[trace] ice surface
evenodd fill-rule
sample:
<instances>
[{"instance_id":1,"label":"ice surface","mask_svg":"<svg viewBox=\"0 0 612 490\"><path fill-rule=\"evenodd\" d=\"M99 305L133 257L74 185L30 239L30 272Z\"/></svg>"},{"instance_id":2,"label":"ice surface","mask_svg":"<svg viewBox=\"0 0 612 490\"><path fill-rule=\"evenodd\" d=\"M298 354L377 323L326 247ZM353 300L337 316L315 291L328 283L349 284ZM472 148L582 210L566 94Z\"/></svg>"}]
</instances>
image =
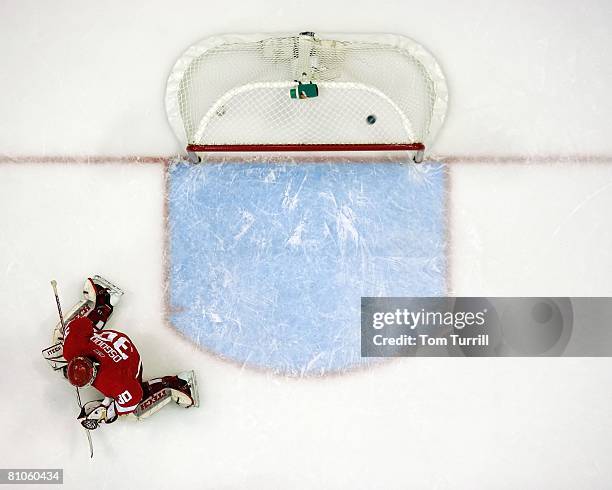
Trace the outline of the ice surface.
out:
<instances>
[{"instance_id":1,"label":"ice surface","mask_svg":"<svg viewBox=\"0 0 612 490\"><path fill-rule=\"evenodd\" d=\"M612 43L612 4L608 1L459 2L390 0L383 2L269 0L222 2L183 1L107 2L8 0L0 3L0 43L4 60L0 78L0 299L1 391L0 459L3 467L65 467L65 489L165 489L177 487L211 489L423 489L609 488L612 477L612 372L610 359L402 359L336 376L290 378L225 361L200 349L165 322L164 202L165 165L126 165L125 160L157 161L146 155L171 156L182 150L168 126L163 106L164 81L176 57L192 42L217 33L262 31L395 32L415 38L432 51L449 77L450 112L433 151L448 157L449 285L457 295L507 295L538 294L611 295L612 148L609 47ZM142 424L120 421L93 434L96 456L90 463L85 436L76 424L75 392L53 374L40 356L57 316L48 281L56 278L65 305L78 298L84 274L105 274L127 291L110 324L127 332L140 349L146 378L194 368L200 380L202 407L192 412L169 407ZM288 239L297 244L299 232Z\"/></svg>"},{"instance_id":2,"label":"ice surface","mask_svg":"<svg viewBox=\"0 0 612 490\"><path fill-rule=\"evenodd\" d=\"M610 478L611 427L608 421L612 395L605 387L612 382L609 359L402 359L336 376L291 378L238 366L205 353L165 323L164 210L165 165L55 163L46 165L0 164L0 207L4 234L0 243L0 303L0 318L4 376L0 377L0 390L7 395L2 410L3 441L0 456L6 467L65 467L65 488L167 488L178 482L196 488L314 488L353 489L422 487L473 488L474 474L488 488L510 488L526 479L538 486L605 488ZM609 165L483 165L451 164L451 263L456 294L509 294L567 290L575 294L608 294L612 240L607 225L612 174ZM202 406L192 412L170 406L143 423L117 422L94 433L95 459L89 463L86 437L76 424L74 390L50 371L40 354L57 319L48 279L57 278L63 302L68 305L78 297L84 275L91 271L105 275L127 290L109 325L126 332L140 348L145 379L193 368L199 377ZM69 235L57 231L58 218ZM504 227L490 224L493 214Z\"/></svg>"},{"instance_id":3,"label":"ice surface","mask_svg":"<svg viewBox=\"0 0 612 490\"><path fill-rule=\"evenodd\" d=\"M411 165L373 163L301 164L232 163L194 166L186 164L173 165L169 175L170 307L172 324L199 345L240 363L292 375L323 374L361 365L367 361L360 356L360 297L365 296L434 296L446 293L446 188L445 167L439 164Z\"/></svg>"}]
</instances>

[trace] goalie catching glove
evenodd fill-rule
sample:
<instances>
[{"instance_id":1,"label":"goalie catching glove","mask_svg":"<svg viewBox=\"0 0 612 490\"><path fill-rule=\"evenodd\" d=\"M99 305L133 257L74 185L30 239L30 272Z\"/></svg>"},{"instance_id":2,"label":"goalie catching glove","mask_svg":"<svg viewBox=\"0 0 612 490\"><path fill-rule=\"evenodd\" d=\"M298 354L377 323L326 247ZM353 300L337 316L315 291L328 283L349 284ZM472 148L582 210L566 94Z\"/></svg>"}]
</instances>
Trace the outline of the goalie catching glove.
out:
<instances>
[{"instance_id":1,"label":"goalie catching glove","mask_svg":"<svg viewBox=\"0 0 612 490\"><path fill-rule=\"evenodd\" d=\"M104 423L109 424L117 420L118 416L116 410L115 403L112 398L107 397L103 400L96 400L90 401L84 404L78 417L77 418L83 427L89 430L93 430L97 428L100 423Z\"/></svg>"}]
</instances>

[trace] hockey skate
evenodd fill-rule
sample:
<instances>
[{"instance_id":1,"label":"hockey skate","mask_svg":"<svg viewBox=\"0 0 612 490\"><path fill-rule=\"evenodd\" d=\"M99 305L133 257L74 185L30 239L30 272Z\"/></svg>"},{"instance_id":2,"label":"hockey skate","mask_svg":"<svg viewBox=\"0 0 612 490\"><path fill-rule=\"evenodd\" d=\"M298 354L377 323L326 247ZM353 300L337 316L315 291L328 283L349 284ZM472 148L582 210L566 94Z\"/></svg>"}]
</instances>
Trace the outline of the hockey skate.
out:
<instances>
[{"instance_id":1,"label":"hockey skate","mask_svg":"<svg viewBox=\"0 0 612 490\"><path fill-rule=\"evenodd\" d=\"M124 293L124 291L114 284L108 280L98 275L94 275L92 281L95 285L100 287L104 289L108 292L109 296L109 302L112 307L116 306Z\"/></svg>"},{"instance_id":2,"label":"hockey skate","mask_svg":"<svg viewBox=\"0 0 612 490\"><path fill-rule=\"evenodd\" d=\"M186 408L199 406L199 397L197 388L197 384L194 371L186 371L179 373L176 377L176 388L170 386L173 391L172 395L173 397L173 401L179 405Z\"/></svg>"}]
</instances>

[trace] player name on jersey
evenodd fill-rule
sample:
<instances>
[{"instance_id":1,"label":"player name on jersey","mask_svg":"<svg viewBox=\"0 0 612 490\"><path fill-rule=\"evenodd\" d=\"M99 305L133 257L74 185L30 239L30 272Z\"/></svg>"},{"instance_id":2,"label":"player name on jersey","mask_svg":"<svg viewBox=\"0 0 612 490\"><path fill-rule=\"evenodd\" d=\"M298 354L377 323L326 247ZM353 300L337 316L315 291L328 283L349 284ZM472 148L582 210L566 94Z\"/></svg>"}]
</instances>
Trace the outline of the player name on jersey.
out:
<instances>
[{"instance_id":1,"label":"player name on jersey","mask_svg":"<svg viewBox=\"0 0 612 490\"><path fill-rule=\"evenodd\" d=\"M132 352L133 348L129 340L126 336L114 331L106 331L99 333L95 333L90 340L96 345L102 348L104 352L115 362L128 359L128 352ZM112 341L112 346L108 343Z\"/></svg>"}]
</instances>

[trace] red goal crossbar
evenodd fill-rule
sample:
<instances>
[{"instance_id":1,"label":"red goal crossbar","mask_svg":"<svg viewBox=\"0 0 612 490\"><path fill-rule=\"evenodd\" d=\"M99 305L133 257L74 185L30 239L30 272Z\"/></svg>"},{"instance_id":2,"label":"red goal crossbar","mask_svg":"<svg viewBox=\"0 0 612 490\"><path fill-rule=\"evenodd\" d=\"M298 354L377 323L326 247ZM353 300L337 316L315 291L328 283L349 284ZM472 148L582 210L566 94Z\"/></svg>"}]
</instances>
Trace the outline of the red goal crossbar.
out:
<instances>
[{"instance_id":1,"label":"red goal crossbar","mask_svg":"<svg viewBox=\"0 0 612 490\"><path fill-rule=\"evenodd\" d=\"M192 144L187 146L187 152L303 152L318 151L325 152L342 151L346 152L359 151L424 151L425 145L421 143L407 143L403 144L261 144L205 145L200 145Z\"/></svg>"}]
</instances>

